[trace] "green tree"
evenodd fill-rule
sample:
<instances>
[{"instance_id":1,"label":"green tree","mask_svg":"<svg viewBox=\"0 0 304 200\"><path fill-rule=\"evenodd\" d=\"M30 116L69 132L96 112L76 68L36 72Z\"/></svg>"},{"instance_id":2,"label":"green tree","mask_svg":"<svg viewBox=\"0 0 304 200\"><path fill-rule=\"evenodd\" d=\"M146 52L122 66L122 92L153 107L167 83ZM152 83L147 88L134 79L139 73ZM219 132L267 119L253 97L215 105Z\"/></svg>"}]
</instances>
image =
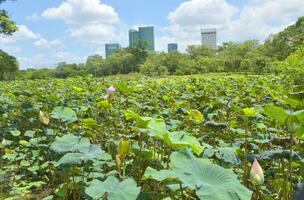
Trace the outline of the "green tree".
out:
<instances>
[{"instance_id":1,"label":"green tree","mask_svg":"<svg viewBox=\"0 0 304 200\"><path fill-rule=\"evenodd\" d=\"M247 61L243 61L244 60L242 59L247 59L248 54L253 51L255 51L260 48L260 46L257 40L249 40L242 43L232 42L222 43L224 44L220 46L218 50L218 55L224 65L225 69L225 71L236 72L244 70L248 70L249 69L249 65L248 68L244 65L248 62ZM242 66L242 61L243 63L243 65Z\"/></svg>"},{"instance_id":2,"label":"green tree","mask_svg":"<svg viewBox=\"0 0 304 200\"><path fill-rule=\"evenodd\" d=\"M18 28L15 22L10 19L6 10L0 10L0 35L11 35L18 30ZM4 3L7 0L0 0L0 4Z\"/></svg>"},{"instance_id":3,"label":"green tree","mask_svg":"<svg viewBox=\"0 0 304 200\"><path fill-rule=\"evenodd\" d=\"M187 47L186 51L188 55L189 55L191 59L195 59L202 56L211 57L215 56L216 55L216 51L213 49L207 46L201 45L191 45Z\"/></svg>"},{"instance_id":4,"label":"green tree","mask_svg":"<svg viewBox=\"0 0 304 200\"><path fill-rule=\"evenodd\" d=\"M133 67L133 63L135 62L136 57L131 53L129 53L127 49L121 49L119 50L107 58L106 61L105 65L107 65L106 67L111 70L110 73L111 74L127 74L134 71Z\"/></svg>"},{"instance_id":5,"label":"green tree","mask_svg":"<svg viewBox=\"0 0 304 200\"><path fill-rule=\"evenodd\" d=\"M139 72L140 68L139 70L141 64L144 63L147 58L148 54L148 51L146 50L148 46L148 42L144 40L139 40L134 44L136 45L126 48L126 50L127 52L132 54L134 55L134 59L132 63L129 64L133 66L132 67L131 72Z\"/></svg>"},{"instance_id":6,"label":"green tree","mask_svg":"<svg viewBox=\"0 0 304 200\"><path fill-rule=\"evenodd\" d=\"M150 53L145 62L140 65L140 72L148 76L157 76L164 75L168 74L168 70L166 66L163 65L162 60L164 55L163 54L155 53Z\"/></svg>"},{"instance_id":7,"label":"green tree","mask_svg":"<svg viewBox=\"0 0 304 200\"><path fill-rule=\"evenodd\" d=\"M291 85L294 84L299 85L303 85L304 81L304 44L301 44L303 45L299 47L299 49L286 58L284 61L277 63L277 69L281 71L286 77L286 82Z\"/></svg>"},{"instance_id":8,"label":"green tree","mask_svg":"<svg viewBox=\"0 0 304 200\"><path fill-rule=\"evenodd\" d=\"M264 44L265 50L265 54L269 57L271 57L281 61L288 57L291 53L295 52L304 41L304 16L299 18L295 24L287 27L284 31L277 33L279 34L272 35L266 40Z\"/></svg>"},{"instance_id":9,"label":"green tree","mask_svg":"<svg viewBox=\"0 0 304 200\"><path fill-rule=\"evenodd\" d=\"M13 80L16 76L18 73L19 69L19 65L16 58L7 54L7 53L1 50L0 51L0 80Z\"/></svg>"},{"instance_id":10,"label":"green tree","mask_svg":"<svg viewBox=\"0 0 304 200\"><path fill-rule=\"evenodd\" d=\"M86 66L83 64L78 64L72 63L74 64L68 64L65 62L61 62L59 63L58 63L54 73L54 77L59 78L65 78L79 76L84 76L88 74L87 71Z\"/></svg>"},{"instance_id":11,"label":"green tree","mask_svg":"<svg viewBox=\"0 0 304 200\"><path fill-rule=\"evenodd\" d=\"M86 61L86 65L85 63L87 69L89 73L94 75L95 76L101 76L100 71L100 70L102 67L104 63L104 60L102 56L97 54L94 55L90 56L89 56Z\"/></svg>"}]
</instances>

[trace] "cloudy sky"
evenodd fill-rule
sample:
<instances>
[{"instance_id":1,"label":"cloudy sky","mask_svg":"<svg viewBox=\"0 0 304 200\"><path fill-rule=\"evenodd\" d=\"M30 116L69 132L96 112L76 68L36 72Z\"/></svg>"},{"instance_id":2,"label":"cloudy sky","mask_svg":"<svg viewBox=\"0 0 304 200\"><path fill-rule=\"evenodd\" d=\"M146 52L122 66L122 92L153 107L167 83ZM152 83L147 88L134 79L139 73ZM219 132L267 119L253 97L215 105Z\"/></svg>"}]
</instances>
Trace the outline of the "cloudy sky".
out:
<instances>
[{"instance_id":1,"label":"cloudy sky","mask_svg":"<svg viewBox=\"0 0 304 200\"><path fill-rule=\"evenodd\" d=\"M200 44L200 27L216 27L218 31L218 43L220 44L225 41L243 41L249 39L258 39L262 42L269 34L278 32L296 21L298 17L304 15L304 0L17 0L2 4L1 8L8 10L11 18L19 24L19 30L12 37L0 38L0 48L17 57L22 69L33 68L54 67L56 63L63 61L71 62L84 62L87 56L97 54L104 55L104 43L118 42L123 46L128 46L128 30L139 25L154 25L156 37L156 50L165 51L167 43L174 42L179 43L179 48L183 51L188 44Z\"/></svg>"}]
</instances>

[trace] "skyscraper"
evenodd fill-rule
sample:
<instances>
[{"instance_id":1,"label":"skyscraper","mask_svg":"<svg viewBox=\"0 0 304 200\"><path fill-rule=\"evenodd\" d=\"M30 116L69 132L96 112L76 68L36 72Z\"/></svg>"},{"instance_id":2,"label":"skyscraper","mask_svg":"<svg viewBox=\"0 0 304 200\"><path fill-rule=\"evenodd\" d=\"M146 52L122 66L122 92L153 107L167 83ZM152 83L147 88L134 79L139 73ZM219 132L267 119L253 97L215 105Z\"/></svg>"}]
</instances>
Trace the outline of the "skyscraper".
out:
<instances>
[{"instance_id":1,"label":"skyscraper","mask_svg":"<svg viewBox=\"0 0 304 200\"><path fill-rule=\"evenodd\" d=\"M177 52L178 50L178 44L176 43L169 43L168 46L168 52Z\"/></svg>"},{"instance_id":2,"label":"skyscraper","mask_svg":"<svg viewBox=\"0 0 304 200\"><path fill-rule=\"evenodd\" d=\"M132 29L130 30L129 31L129 46L134 46L139 39L139 31Z\"/></svg>"},{"instance_id":3,"label":"skyscraper","mask_svg":"<svg viewBox=\"0 0 304 200\"><path fill-rule=\"evenodd\" d=\"M202 45L205 45L211 48L216 49L217 45L217 30L215 29L201 29L201 35L202 41Z\"/></svg>"},{"instance_id":4,"label":"skyscraper","mask_svg":"<svg viewBox=\"0 0 304 200\"><path fill-rule=\"evenodd\" d=\"M111 43L113 44L105 44L105 49L106 57L107 57L111 55L121 48L120 44L116 43Z\"/></svg>"},{"instance_id":5,"label":"skyscraper","mask_svg":"<svg viewBox=\"0 0 304 200\"><path fill-rule=\"evenodd\" d=\"M152 26L149 26L145 27L139 27L139 31L132 29L129 31L129 46L134 46L138 40L140 40L147 41L148 43L147 50L152 51L156 50L155 49L154 32L154 27Z\"/></svg>"}]
</instances>

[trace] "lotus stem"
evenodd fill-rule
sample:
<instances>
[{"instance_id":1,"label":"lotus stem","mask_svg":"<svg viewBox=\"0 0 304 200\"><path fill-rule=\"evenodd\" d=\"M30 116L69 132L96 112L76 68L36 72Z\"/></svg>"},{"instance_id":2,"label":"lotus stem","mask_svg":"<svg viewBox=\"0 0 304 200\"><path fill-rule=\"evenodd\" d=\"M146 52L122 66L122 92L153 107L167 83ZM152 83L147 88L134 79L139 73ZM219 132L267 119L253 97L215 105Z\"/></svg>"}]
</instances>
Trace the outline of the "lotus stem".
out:
<instances>
[{"instance_id":1,"label":"lotus stem","mask_svg":"<svg viewBox=\"0 0 304 200\"><path fill-rule=\"evenodd\" d=\"M183 188L181 183L179 184L180 186L180 190L182 199L184 200L185 198L183 191Z\"/></svg>"},{"instance_id":2,"label":"lotus stem","mask_svg":"<svg viewBox=\"0 0 304 200\"><path fill-rule=\"evenodd\" d=\"M247 167L247 160L248 144L247 138L248 136L248 123L246 120L245 127L245 135L244 150L244 176L243 178L244 184L247 188L248 184L247 186L247 175L248 174L247 170L248 172Z\"/></svg>"},{"instance_id":3,"label":"lotus stem","mask_svg":"<svg viewBox=\"0 0 304 200\"><path fill-rule=\"evenodd\" d=\"M260 186L256 186L255 191L255 200L259 200L259 194L260 190L259 192Z\"/></svg>"},{"instance_id":4,"label":"lotus stem","mask_svg":"<svg viewBox=\"0 0 304 200\"><path fill-rule=\"evenodd\" d=\"M289 174L290 186L289 197L291 200L292 196L293 188L292 173L292 168L293 152L293 140L294 136L292 132L290 135L290 153L289 157L290 155L289 166Z\"/></svg>"}]
</instances>

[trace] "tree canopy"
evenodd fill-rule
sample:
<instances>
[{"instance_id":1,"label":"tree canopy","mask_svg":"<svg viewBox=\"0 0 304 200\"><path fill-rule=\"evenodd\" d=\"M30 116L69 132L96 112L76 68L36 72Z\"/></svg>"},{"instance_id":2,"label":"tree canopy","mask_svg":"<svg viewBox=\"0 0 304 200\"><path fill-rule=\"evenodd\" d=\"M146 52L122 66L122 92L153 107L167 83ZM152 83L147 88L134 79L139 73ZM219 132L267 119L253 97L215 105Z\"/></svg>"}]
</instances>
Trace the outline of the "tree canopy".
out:
<instances>
[{"instance_id":1,"label":"tree canopy","mask_svg":"<svg viewBox=\"0 0 304 200\"><path fill-rule=\"evenodd\" d=\"M1 11L0 9L0 36L3 35L11 35L18 30L18 28L15 22L11 20L7 12L7 11L2 9ZM4 3L7 0L0 0L0 4Z\"/></svg>"},{"instance_id":2,"label":"tree canopy","mask_svg":"<svg viewBox=\"0 0 304 200\"><path fill-rule=\"evenodd\" d=\"M10 80L14 79L17 74L19 70L19 65L15 57L9 55L5 52L1 50L0 51L0 80Z\"/></svg>"},{"instance_id":3,"label":"tree canopy","mask_svg":"<svg viewBox=\"0 0 304 200\"><path fill-rule=\"evenodd\" d=\"M271 35L265 42L264 47L265 45L265 54L270 57L272 57L280 61L286 59L291 53L295 52L304 41L304 16L298 19L296 23L290 26L289 26L283 31L275 35Z\"/></svg>"}]
</instances>

